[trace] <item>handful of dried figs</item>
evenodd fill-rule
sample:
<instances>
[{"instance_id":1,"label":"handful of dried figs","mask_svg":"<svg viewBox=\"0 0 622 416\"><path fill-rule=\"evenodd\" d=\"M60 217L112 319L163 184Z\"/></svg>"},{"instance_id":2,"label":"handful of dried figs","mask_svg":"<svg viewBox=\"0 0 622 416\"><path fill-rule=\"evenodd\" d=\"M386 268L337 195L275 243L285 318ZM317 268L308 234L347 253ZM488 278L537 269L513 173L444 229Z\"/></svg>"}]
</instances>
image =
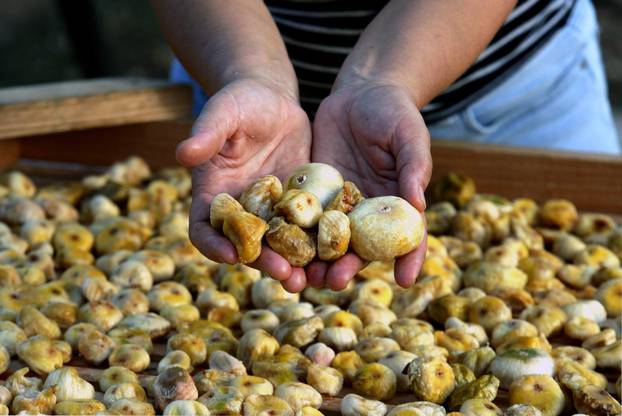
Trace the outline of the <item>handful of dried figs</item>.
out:
<instances>
[{"instance_id":1,"label":"handful of dried figs","mask_svg":"<svg viewBox=\"0 0 622 416\"><path fill-rule=\"evenodd\" d=\"M350 248L363 259L371 261L388 261L412 251L421 243L424 233L424 224L422 215L406 201L399 197L389 196L365 199L354 183L345 181L339 171L328 165L320 163L311 163L298 167L289 177L284 188L277 177L271 175L263 176L249 186L237 200L225 193L216 195L210 206L210 220L213 227L221 231L235 246L240 263L251 263L260 256L264 236L267 245L294 266L304 267L315 258L326 261L332 261L342 257Z\"/></svg>"}]
</instances>

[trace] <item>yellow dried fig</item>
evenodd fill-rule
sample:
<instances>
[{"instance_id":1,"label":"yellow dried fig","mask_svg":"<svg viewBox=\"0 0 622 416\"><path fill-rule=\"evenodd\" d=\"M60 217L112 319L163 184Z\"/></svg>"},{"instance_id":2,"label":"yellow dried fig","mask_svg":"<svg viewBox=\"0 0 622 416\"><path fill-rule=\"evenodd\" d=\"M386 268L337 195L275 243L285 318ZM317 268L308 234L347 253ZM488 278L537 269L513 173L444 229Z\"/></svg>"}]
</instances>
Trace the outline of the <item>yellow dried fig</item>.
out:
<instances>
[{"instance_id":1,"label":"yellow dried fig","mask_svg":"<svg viewBox=\"0 0 622 416\"><path fill-rule=\"evenodd\" d=\"M479 324L488 331L490 331L501 322L511 319L512 315L509 308L500 298L492 296L486 296L469 305L468 318L470 322Z\"/></svg>"},{"instance_id":2,"label":"yellow dried fig","mask_svg":"<svg viewBox=\"0 0 622 416\"><path fill-rule=\"evenodd\" d=\"M123 344L113 349L108 358L109 364L111 366L123 366L134 372L140 372L146 369L150 363L150 357L148 352L141 346L133 344Z\"/></svg>"},{"instance_id":3,"label":"yellow dried fig","mask_svg":"<svg viewBox=\"0 0 622 416\"><path fill-rule=\"evenodd\" d=\"M224 218L223 228L223 232L234 245L238 255L238 261L244 264L253 262L258 258L261 252L261 241L264 235L269 228L265 221L255 215L245 212L236 212Z\"/></svg>"},{"instance_id":4,"label":"yellow dried fig","mask_svg":"<svg viewBox=\"0 0 622 416\"><path fill-rule=\"evenodd\" d=\"M472 178L461 174L451 172L440 179L436 184L434 188L434 195L438 201L448 201L459 207L466 205L475 195L476 191L475 183Z\"/></svg>"},{"instance_id":5,"label":"yellow dried fig","mask_svg":"<svg viewBox=\"0 0 622 416\"><path fill-rule=\"evenodd\" d=\"M261 358L273 356L279 349L279 342L267 332L262 329L252 329L244 334L240 339L237 352L237 356L248 366L252 365L253 362Z\"/></svg>"},{"instance_id":6,"label":"yellow dried fig","mask_svg":"<svg viewBox=\"0 0 622 416\"><path fill-rule=\"evenodd\" d=\"M269 415L278 416L293 416L294 414L289 404L284 400L276 396L256 394L252 394L246 398L243 403L244 415L269 416Z\"/></svg>"},{"instance_id":7,"label":"yellow dried fig","mask_svg":"<svg viewBox=\"0 0 622 416\"><path fill-rule=\"evenodd\" d=\"M398 197L388 196L367 199L359 203L349 214L351 233L351 246L358 255L367 260L390 260L403 255L415 249L421 243L424 233L423 219L420 213L406 201Z\"/></svg>"},{"instance_id":8,"label":"yellow dried fig","mask_svg":"<svg viewBox=\"0 0 622 416\"><path fill-rule=\"evenodd\" d=\"M290 175L286 182L286 191L293 189L297 189L314 194L320 202L322 207L326 207L335 197L344 186L344 181L340 172L332 166L321 163L310 163L297 167Z\"/></svg>"},{"instance_id":9,"label":"yellow dried fig","mask_svg":"<svg viewBox=\"0 0 622 416\"><path fill-rule=\"evenodd\" d=\"M92 330L80 336L78 343L78 350L80 353L86 360L95 364L100 364L106 360L116 346L116 342L110 337L101 333L97 330Z\"/></svg>"},{"instance_id":10,"label":"yellow dried fig","mask_svg":"<svg viewBox=\"0 0 622 416\"><path fill-rule=\"evenodd\" d=\"M46 316L33 306L27 305L22 308L17 318L17 323L24 331L27 336L40 335L52 339L60 338L61 331L57 323Z\"/></svg>"},{"instance_id":11,"label":"yellow dried fig","mask_svg":"<svg viewBox=\"0 0 622 416\"><path fill-rule=\"evenodd\" d=\"M541 332L547 337L561 330L563 327L567 319L566 313L560 308L552 306L542 305L535 305L526 309L520 314L520 318L530 322Z\"/></svg>"},{"instance_id":12,"label":"yellow dried fig","mask_svg":"<svg viewBox=\"0 0 622 416\"><path fill-rule=\"evenodd\" d=\"M455 377L452 369L446 361L438 358L428 360L423 358L416 358L407 366L407 371L411 385L412 390L417 399L440 404L444 402L454 390L455 384Z\"/></svg>"},{"instance_id":13,"label":"yellow dried fig","mask_svg":"<svg viewBox=\"0 0 622 416\"><path fill-rule=\"evenodd\" d=\"M225 218L231 217L233 214L245 211L241 204L230 195L225 193L215 195L210 204L210 223L216 230L221 230L223 226Z\"/></svg>"},{"instance_id":14,"label":"yellow dried fig","mask_svg":"<svg viewBox=\"0 0 622 416\"><path fill-rule=\"evenodd\" d=\"M64 359L62 351L54 345L53 341L40 335L36 335L21 343L17 347L17 354L22 361L27 364L29 368L38 374L43 375L47 374L58 368L63 367Z\"/></svg>"},{"instance_id":15,"label":"yellow dried fig","mask_svg":"<svg viewBox=\"0 0 622 416\"><path fill-rule=\"evenodd\" d=\"M333 210L337 210L347 214L361 201L365 198L355 184L349 181L345 181L343 187L325 208L325 211Z\"/></svg>"},{"instance_id":16,"label":"yellow dried fig","mask_svg":"<svg viewBox=\"0 0 622 416\"><path fill-rule=\"evenodd\" d=\"M269 224L269 229L266 234L266 239L270 247L276 252L285 258L292 266L302 267L308 264L315 256L316 252L315 243L311 237L301 228L298 225L286 223L282 217L274 217Z\"/></svg>"},{"instance_id":17,"label":"yellow dried fig","mask_svg":"<svg viewBox=\"0 0 622 416\"><path fill-rule=\"evenodd\" d=\"M596 292L595 296L604 306L609 317L616 317L622 315L622 278L617 278L609 280L601 285Z\"/></svg>"},{"instance_id":18,"label":"yellow dried fig","mask_svg":"<svg viewBox=\"0 0 622 416\"><path fill-rule=\"evenodd\" d=\"M240 197L240 203L245 210L261 218L265 221L269 221L274 214L273 207L281 198L283 193L282 185L278 178L272 175L267 175L258 179L245 190Z\"/></svg>"},{"instance_id":19,"label":"yellow dried fig","mask_svg":"<svg viewBox=\"0 0 622 416\"><path fill-rule=\"evenodd\" d=\"M553 357L558 368L566 361L572 361L588 369L593 370L596 366L596 359L591 352L584 348L578 347L576 346L565 345L561 346L558 346L552 349L551 354Z\"/></svg>"},{"instance_id":20,"label":"yellow dried fig","mask_svg":"<svg viewBox=\"0 0 622 416\"><path fill-rule=\"evenodd\" d=\"M591 385L585 385L573 391L573 400L575 408L582 413L593 415L604 415L609 416L618 415L622 412L622 408L619 402L612 397L604 388Z\"/></svg>"},{"instance_id":21,"label":"yellow dried fig","mask_svg":"<svg viewBox=\"0 0 622 416\"><path fill-rule=\"evenodd\" d=\"M372 399L385 401L390 399L395 395L396 389L396 377L392 370L384 365L377 363L371 363L363 366L357 371L352 382L352 386L355 392Z\"/></svg>"},{"instance_id":22,"label":"yellow dried fig","mask_svg":"<svg viewBox=\"0 0 622 416\"><path fill-rule=\"evenodd\" d=\"M563 412L565 405L565 397L563 392L560 387L554 379L547 375L526 375L517 379L510 385L509 392L509 402L512 404L527 404L532 405L539 409L545 416L557 416Z\"/></svg>"},{"instance_id":23,"label":"yellow dried fig","mask_svg":"<svg viewBox=\"0 0 622 416\"><path fill-rule=\"evenodd\" d=\"M351 235L348 216L341 211L333 210L323 212L319 220L318 227L318 245L317 252L320 259L326 261L330 261L335 260L344 255L347 251Z\"/></svg>"},{"instance_id":24,"label":"yellow dried fig","mask_svg":"<svg viewBox=\"0 0 622 416\"><path fill-rule=\"evenodd\" d=\"M552 226L567 231L573 228L578 217L578 214L576 208L572 202L562 199L552 199L545 202L541 207L539 212L540 220L545 226Z\"/></svg>"},{"instance_id":25,"label":"yellow dried fig","mask_svg":"<svg viewBox=\"0 0 622 416\"><path fill-rule=\"evenodd\" d=\"M450 396L448 403L448 407L451 409L458 409L465 401L473 399L482 399L492 401L496 398L499 385L499 381L495 376L489 375L484 375L477 379L455 389Z\"/></svg>"},{"instance_id":26,"label":"yellow dried fig","mask_svg":"<svg viewBox=\"0 0 622 416\"><path fill-rule=\"evenodd\" d=\"M580 388L585 385L594 385L600 388L606 388L608 383L605 376L589 369L577 362L570 360L564 360L558 365L557 376L561 384L572 391L578 390Z\"/></svg>"},{"instance_id":27,"label":"yellow dried fig","mask_svg":"<svg viewBox=\"0 0 622 416\"><path fill-rule=\"evenodd\" d=\"M307 370L307 383L320 393L332 396L337 396L341 390L343 385L344 377L341 372L333 368L319 364L312 363Z\"/></svg>"},{"instance_id":28,"label":"yellow dried fig","mask_svg":"<svg viewBox=\"0 0 622 416\"><path fill-rule=\"evenodd\" d=\"M187 304L185 305L167 306L160 311L160 315L171 323L174 328L179 329L186 327L191 323L200 319L200 310L194 305ZM227 313L228 317L234 317L237 311L227 308ZM216 320L216 318L212 316L208 316L208 319Z\"/></svg>"},{"instance_id":29,"label":"yellow dried fig","mask_svg":"<svg viewBox=\"0 0 622 416\"><path fill-rule=\"evenodd\" d=\"M285 218L288 222L299 226L302 228L311 228L318 224L319 219L322 214L322 207L320 201L314 194L296 189L289 189L283 196L283 197L274 207L276 214Z\"/></svg>"}]
</instances>

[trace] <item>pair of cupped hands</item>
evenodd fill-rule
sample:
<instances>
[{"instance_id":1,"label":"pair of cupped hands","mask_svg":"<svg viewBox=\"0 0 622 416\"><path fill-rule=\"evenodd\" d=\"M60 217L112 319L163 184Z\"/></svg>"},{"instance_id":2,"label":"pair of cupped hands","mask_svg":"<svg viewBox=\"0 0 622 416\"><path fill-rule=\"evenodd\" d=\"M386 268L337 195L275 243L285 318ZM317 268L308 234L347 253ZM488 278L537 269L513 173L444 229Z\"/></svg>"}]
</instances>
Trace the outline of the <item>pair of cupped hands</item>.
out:
<instances>
[{"instance_id":1,"label":"pair of cupped hands","mask_svg":"<svg viewBox=\"0 0 622 416\"><path fill-rule=\"evenodd\" d=\"M418 110L405 90L396 85L373 83L337 88L321 103L312 126L294 94L288 93L274 84L244 78L228 84L209 99L196 122L190 137L178 145L177 160L185 166L192 168L192 203L190 213L190 240L205 256L217 262L234 264L238 261L235 247L209 224L209 205L215 195L225 192L237 197L248 185L261 176L271 174L284 180L295 167L312 161L330 164L339 170L346 180L354 182L366 196L399 195L420 211L425 209L424 191L429 181L432 166L428 131ZM342 290L359 270L367 264L351 251L333 263L314 261L304 268L294 267L265 245L258 259L248 266L260 269L281 282L286 291L298 292L309 286ZM409 287L414 283L426 255L425 239L418 249L397 259L395 265L395 279L400 286Z\"/></svg>"}]
</instances>

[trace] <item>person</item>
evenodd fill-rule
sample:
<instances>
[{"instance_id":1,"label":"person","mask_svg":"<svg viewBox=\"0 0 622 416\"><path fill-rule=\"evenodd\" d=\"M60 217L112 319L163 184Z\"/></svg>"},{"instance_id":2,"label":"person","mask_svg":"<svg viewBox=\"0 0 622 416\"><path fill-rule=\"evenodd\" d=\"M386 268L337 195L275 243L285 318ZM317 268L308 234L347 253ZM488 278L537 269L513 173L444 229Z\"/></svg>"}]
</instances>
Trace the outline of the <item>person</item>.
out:
<instances>
[{"instance_id":1,"label":"person","mask_svg":"<svg viewBox=\"0 0 622 416\"><path fill-rule=\"evenodd\" d=\"M439 139L461 139L515 145L543 146L555 149L619 153L620 149L607 99L594 10L589 0L500 0L493 3L479 0L444 1L426 0L269 0L186 0L179 2L152 0L163 31L184 68L203 90L196 97L209 98L197 118L190 137L178 146L177 159L192 170L193 197L190 215L190 238L202 253L218 262L235 263L238 257L232 244L209 226L209 201L222 191L237 195L258 176L273 174L283 178L298 165L311 161L332 164L369 196L398 194L422 212L425 208L424 192L431 175L430 134ZM266 272L295 293L308 285L342 290L365 263L351 252L332 264L313 262L304 269L290 266L285 259L266 247L253 266ZM396 283L408 288L415 280L427 251L424 243L419 248L395 261ZM178 79L185 78L179 63L172 68Z\"/></svg>"}]
</instances>

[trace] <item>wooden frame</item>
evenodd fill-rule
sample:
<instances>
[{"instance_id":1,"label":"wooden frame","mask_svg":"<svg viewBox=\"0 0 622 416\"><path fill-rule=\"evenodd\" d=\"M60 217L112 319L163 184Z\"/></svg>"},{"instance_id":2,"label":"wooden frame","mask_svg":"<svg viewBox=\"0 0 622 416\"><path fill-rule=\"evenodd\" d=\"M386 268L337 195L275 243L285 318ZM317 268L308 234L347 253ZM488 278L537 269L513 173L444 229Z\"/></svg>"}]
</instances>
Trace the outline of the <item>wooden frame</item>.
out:
<instances>
[{"instance_id":1,"label":"wooden frame","mask_svg":"<svg viewBox=\"0 0 622 416\"><path fill-rule=\"evenodd\" d=\"M541 201L551 198L566 198L572 201L582 210L622 214L622 158L559 153L539 150L515 149L459 142L433 141L432 150L434 165L433 181L449 171L461 172L474 178L479 191L498 194L509 198L528 197ZM171 121L113 127L22 138L19 149L21 157L29 160L24 166L35 167L34 161L55 161L103 166L133 154L141 155L155 168L175 165L174 151L177 143L188 136L191 122ZM10 161L14 161L18 151L12 149ZM62 169L62 164L57 166L58 174Z\"/></svg>"},{"instance_id":2,"label":"wooden frame","mask_svg":"<svg viewBox=\"0 0 622 416\"><path fill-rule=\"evenodd\" d=\"M122 78L69 82L0 89L0 140L4 139L97 127L102 127L132 123L172 120L189 116L191 111L191 90L187 87L173 84L160 80Z\"/></svg>"}]
</instances>

